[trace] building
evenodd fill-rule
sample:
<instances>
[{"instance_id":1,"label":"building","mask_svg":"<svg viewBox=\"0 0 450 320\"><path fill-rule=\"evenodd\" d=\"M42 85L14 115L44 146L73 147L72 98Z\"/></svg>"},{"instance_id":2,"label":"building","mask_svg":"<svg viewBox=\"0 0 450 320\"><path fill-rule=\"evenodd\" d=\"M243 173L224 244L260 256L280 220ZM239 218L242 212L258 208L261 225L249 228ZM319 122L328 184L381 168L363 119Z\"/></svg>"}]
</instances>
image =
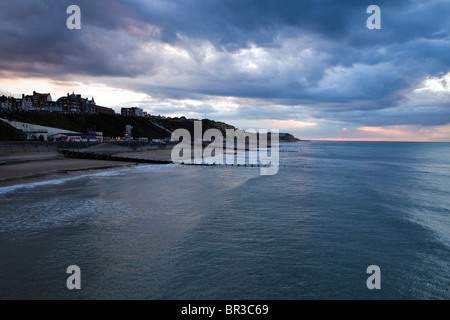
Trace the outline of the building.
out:
<instances>
[{"instance_id":1,"label":"building","mask_svg":"<svg viewBox=\"0 0 450 320\"><path fill-rule=\"evenodd\" d=\"M43 111L53 113L63 113L86 114L101 114L116 115L115 111L111 108L104 107L96 105L94 98L89 99L87 98L82 98L80 94L71 93L66 96L60 97L57 101L53 101L51 95L46 93L39 93L33 90L33 95L28 95L22 94L22 98L17 98L2 96L0 96L0 112L10 112L14 111L21 112L32 112L36 111L38 112Z\"/></svg>"},{"instance_id":2,"label":"building","mask_svg":"<svg viewBox=\"0 0 450 320\"><path fill-rule=\"evenodd\" d=\"M97 113L96 104L93 97L92 98L91 100L86 99L82 99L81 107L82 113L87 114L95 114Z\"/></svg>"},{"instance_id":3,"label":"building","mask_svg":"<svg viewBox=\"0 0 450 320\"><path fill-rule=\"evenodd\" d=\"M63 132L69 133L77 135L81 133L72 131L68 131L63 129L45 126L38 125L34 124L0 118L0 120L10 125L16 129L20 131L22 137L26 140L37 140L46 141L51 136L58 133Z\"/></svg>"},{"instance_id":4,"label":"building","mask_svg":"<svg viewBox=\"0 0 450 320\"><path fill-rule=\"evenodd\" d=\"M129 125L126 125L125 134L127 136L131 136L132 134L132 132L133 126Z\"/></svg>"},{"instance_id":5,"label":"building","mask_svg":"<svg viewBox=\"0 0 450 320\"><path fill-rule=\"evenodd\" d=\"M62 107L59 103L54 101L49 101L51 102L46 102L44 107L44 111L52 113L61 113L63 112L63 108Z\"/></svg>"},{"instance_id":6,"label":"building","mask_svg":"<svg viewBox=\"0 0 450 320\"><path fill-rule=\"evenodd\" d=\"M93 114L97 113L96 105L93 97L91 100L86 98L82 98L80 94L71 93L73 94L67 93L67 96L61 97L56 101L62 108L63 112L67 113L86 114Z\"/></svg>"},{"instance_id":7,"label":"building","mask_svg":"<svg viewBox=\"0 0 450 320\"><path fill-rule=\"evenodd\" d=\"M15 99L11 97L7 97L3 95L3 96L0 97L0 111L3 112L12 111L14 108L15 103Z\"/></svg>"},{"instance_id":8,"label":"building","mask_svg":"<svg viewBox=\"0 0 450 320\"><path fill-rule=\"evenodd\" d=\"M96 106L96 113L98 114L115 115L115 111L111 108L99 106Z\"/></svg>"},{"instance_id":9,"label":"building","mask_svg":"<svg viewBox=\"0 0 450 320\"><path fill-rule=\"evenodd\" d=\"M121 108L121 115L124 116L131 116L140 117L144 117L144 113L143 109L135 107L131 107L133 108Z\"/></svg>"},{"instance_id":10,"label":"building","mask_svg":"<svg viewBox=\"0 0 450 320\"><path fill-rule=\"evenodd\" d=\"M57 101L62 107L64 113L80 113L80 105L79 101L74 93L73 92L70 96L68 92L66 97L60 97Z\"/></svg>"},{"instance_id":11,"label":"building","mask_svg":"<svg viewBox=\"0 0 450 320\"><path fill-rule=\"evenodd\" d=\"M32 96L31 96L22 94L22 98L16 99L15 109L18 111L25 111L23 112L33 111L34 109L32 100Z\"/></svg>"},{"instance_id":12,"label":"building","mask_svg":"<svg viewBox=\"0 0 450 320\"><path fill-rule=\"evenodd\" d=\"M33 108L36 110L43 111L45 107L45 103L47 102L51 102L53 100L52 99L51 95L46 93L44 94L33 91L33 95L31 97Z\"/></svg>"},{"instance_id":13,"label":"building","mask_svg":"<svg viewBox=\"0 0 450 320\"><path fill-rule=\"evenodd\" d=\"M61 132L63 133L59 133L48 136L48 141L59 142L69 142L67 141L76 142L101 142L103 141L103 137L102 133L98 132L94 133L80 134L69 133Z\"/></svg>"}]
</instances>

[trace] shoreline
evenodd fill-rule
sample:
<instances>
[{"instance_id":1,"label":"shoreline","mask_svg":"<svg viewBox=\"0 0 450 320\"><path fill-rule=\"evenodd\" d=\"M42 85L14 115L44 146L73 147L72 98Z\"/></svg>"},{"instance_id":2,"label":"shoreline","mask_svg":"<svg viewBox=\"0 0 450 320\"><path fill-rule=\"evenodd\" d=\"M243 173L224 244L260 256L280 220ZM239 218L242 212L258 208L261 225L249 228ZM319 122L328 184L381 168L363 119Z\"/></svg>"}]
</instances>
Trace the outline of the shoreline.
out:
<instances>
[{"instance_id":1,"label":"shoreline","mask_svg":"<svg viewBox=\"0 0 450 320\"><path fill-rule=\"evenodd\" d=\"M23 154L18 154L6 156L0 156L0 188L30 183L47 181L69 177L71 177L67 175L80 174L87 171L99 171L116 168L124 168L134 166L148 164L146 160L158 162L172 162L172 148L143 149L139 150L121 149L115 148L108 145L101 145L96 148L99 155L108 154L114 157L114 160L100 159L67 157L56 151L52 152L35 152ZM126 158L121 162L120 157ZM95 151L90 149L81 151ZM194 153L191 159L195 159ZM225 148L224 153L228 152ZM236 152L236 149L230 152Z\"/></svg>"},{"instance_id":2,"label":"shoreline","mask_svg":"<svg viewBox=\"0 0 450 320\"><path fill-rule=\"evenodd\" d=\"M32 183L67 177L70 174L89 171L100 171L115 168L127 167L139 165L139 159L147 159L167 161L171 161L171 154L172 148L139 150L123 150L109 146L100 145L99 155L105 152L104 148L108 146L111 150L106 151L115 151L117 152L108 153L118 157L128 157L127 161L92 159L85 159L65 157L60 153L55 151L51 152L29 152L25 154L17 154L5 156L0 156L0 188L5 187L9 187L26 183ZM132 161L131 158L136 158L136 162Z\"/></svg>"},{"instance_id":3,"label":"shoreline","mask_svg":"<svg viewBox=\"0 0 450 320\"><path fill-rule=\"evenodd\" d=\"M65 178L74 174L81 174L90 171L101 171L116 168L124 168L139 165L136 163L99 160L77 159L72 159L61 157L49 160L31 160L9 163L0 165L0 188L14 186L22 184L32 183L45 181L49 181L55 179Z\"/></svg>"}]
</instances>

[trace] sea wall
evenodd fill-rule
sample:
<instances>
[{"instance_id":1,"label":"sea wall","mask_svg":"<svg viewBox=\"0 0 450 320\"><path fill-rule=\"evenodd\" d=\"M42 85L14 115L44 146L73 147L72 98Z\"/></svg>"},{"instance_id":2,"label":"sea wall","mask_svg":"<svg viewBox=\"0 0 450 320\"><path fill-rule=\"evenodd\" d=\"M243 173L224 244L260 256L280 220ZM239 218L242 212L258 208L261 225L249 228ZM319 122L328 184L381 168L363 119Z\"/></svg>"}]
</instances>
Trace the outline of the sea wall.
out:
<instances>
[{"instance_id":1,"label":"sea wall","mask_svg":"<svg viewBox=\"0 0 450 320\"><path fill-rule=\"evenodd\" d=\"M57 147L51 144L46 143L32 142L0 142L0 162L17 161L22 161L44 159L50 159L59 157Z\"/></svg>"}]
</instances>

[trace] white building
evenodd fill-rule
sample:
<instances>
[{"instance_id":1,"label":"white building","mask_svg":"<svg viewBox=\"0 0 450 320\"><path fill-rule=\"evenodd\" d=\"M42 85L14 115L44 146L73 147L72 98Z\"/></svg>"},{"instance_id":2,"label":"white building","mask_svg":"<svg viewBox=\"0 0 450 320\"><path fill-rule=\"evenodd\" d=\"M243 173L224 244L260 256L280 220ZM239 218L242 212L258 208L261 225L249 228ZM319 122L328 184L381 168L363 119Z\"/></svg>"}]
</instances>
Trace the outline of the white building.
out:
<instances>
[{"instance_id":1,"label":"white building","mask_svg":"<svg viewBox=\"0 0 450 320\"><path fill-rule=\"evenodd\" d=\"M144 113L143 109L135 107L131 107L133 108L121 108L121 115L124 116L131 116L140 117L144 117Z\"/></svg>"},{"instance_id":2,"label":"white building","mask_svg":"<svg viewBox=\"0 0 450 320\"><path fill-rule=\"evenodd\" d=\"M30 111L34 110L33 103L33 102L30 96L28 96L22 95L22 98L20 99L16 99L16 106L18 110L23 111Z\"/></svg>"},{"instance_id":3,"label":"white building","mask_svg":"<svg viewBox=\"0 0 450 320\"><path fill-rule=\"evenodd\" d=\"M67 130L59 128L56 128L38 125L27 123L0 118L3 121L7 123L17 129L22 131L23 134L26 134L28 140L40 140L44 141L48 140L49 136L64 132L79 135L82 133Z\"/></svg>"}]
</instances>

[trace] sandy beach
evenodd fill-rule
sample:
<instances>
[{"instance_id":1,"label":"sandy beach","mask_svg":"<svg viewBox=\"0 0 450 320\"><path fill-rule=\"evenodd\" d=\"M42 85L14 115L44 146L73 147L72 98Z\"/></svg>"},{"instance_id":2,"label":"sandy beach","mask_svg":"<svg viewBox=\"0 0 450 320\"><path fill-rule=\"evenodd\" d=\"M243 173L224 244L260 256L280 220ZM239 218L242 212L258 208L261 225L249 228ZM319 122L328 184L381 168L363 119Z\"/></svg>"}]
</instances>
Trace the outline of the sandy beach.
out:
<instances>
[{"instance_id":1,"label":"sandy beach","mask_svg":"<svg viewBox=\"0 0 450 320\"><path fill-rule=\"evenodd\" d=\"M83 171L92 170L101 170L120 167L125 167L139 165L139 160L143 159L148 160L171 161L171 156L172 148L162 148L131 151L127 148L118 148L114 146L106 145L99 145L95 148L88 149L83 151L95 152L114 151L108 153L118 157L122 157L136 159L136 163L127 161L114 161L90 159L65 158L62 154L56 152L42 153L31 153L12 156L0 156L0 187L10 186L17 184L39 181L55 178Z\"/></svg>"},{"instance_id":2,"label":"sandy beach","mask_svg":"<svg viewBox=\"0 0 450 320\"><path fill-rule=\"evenodd\" d=\"M18 184L45 180L50 178L63 176L71 173L89 170L102 170L111 168L132 166L137 165L129 162L106 161L100 160L78 159L71 159L60 157L60 158L48 160L28 160L24 162L13 162L0 165L0 187L3 187Z\"/></svg>"},{"instance_id":3,"label":"sandy beach","mask_svg":"<svg viewBox=\"0 0 450 320\"><path fill-rule=\"evenodd\" d=\"M172 148L165 148L163 149L159 149L145 150L139 151L123 152L115 154L114 153L115 156L131 158L143 159L150 160L154 160L171 161L171 156Z\"/></svg>"},{"instance_id":4,"label":"sandy beach","mask_svg":"<svg viewBox=\"0 0 450 320\"><path fill-rule=\"evenodd\" d=\"M126 146L121 146L107 143L94 145L79 151L89 153L108 154L116 156L137 159L136 163L128 161L114 161L91 159L80 159L64 157L61 153L58 152L56 147L48 144L30 143L10 143L6 142L0 145L0 187L30 182L40 181L55 178L88 170L102 170L112 168L133 166L138 165L139 159L171 161L171 147L163 148L148 146L145 148L134 150Z\"/></svg>"}]
</instances>

